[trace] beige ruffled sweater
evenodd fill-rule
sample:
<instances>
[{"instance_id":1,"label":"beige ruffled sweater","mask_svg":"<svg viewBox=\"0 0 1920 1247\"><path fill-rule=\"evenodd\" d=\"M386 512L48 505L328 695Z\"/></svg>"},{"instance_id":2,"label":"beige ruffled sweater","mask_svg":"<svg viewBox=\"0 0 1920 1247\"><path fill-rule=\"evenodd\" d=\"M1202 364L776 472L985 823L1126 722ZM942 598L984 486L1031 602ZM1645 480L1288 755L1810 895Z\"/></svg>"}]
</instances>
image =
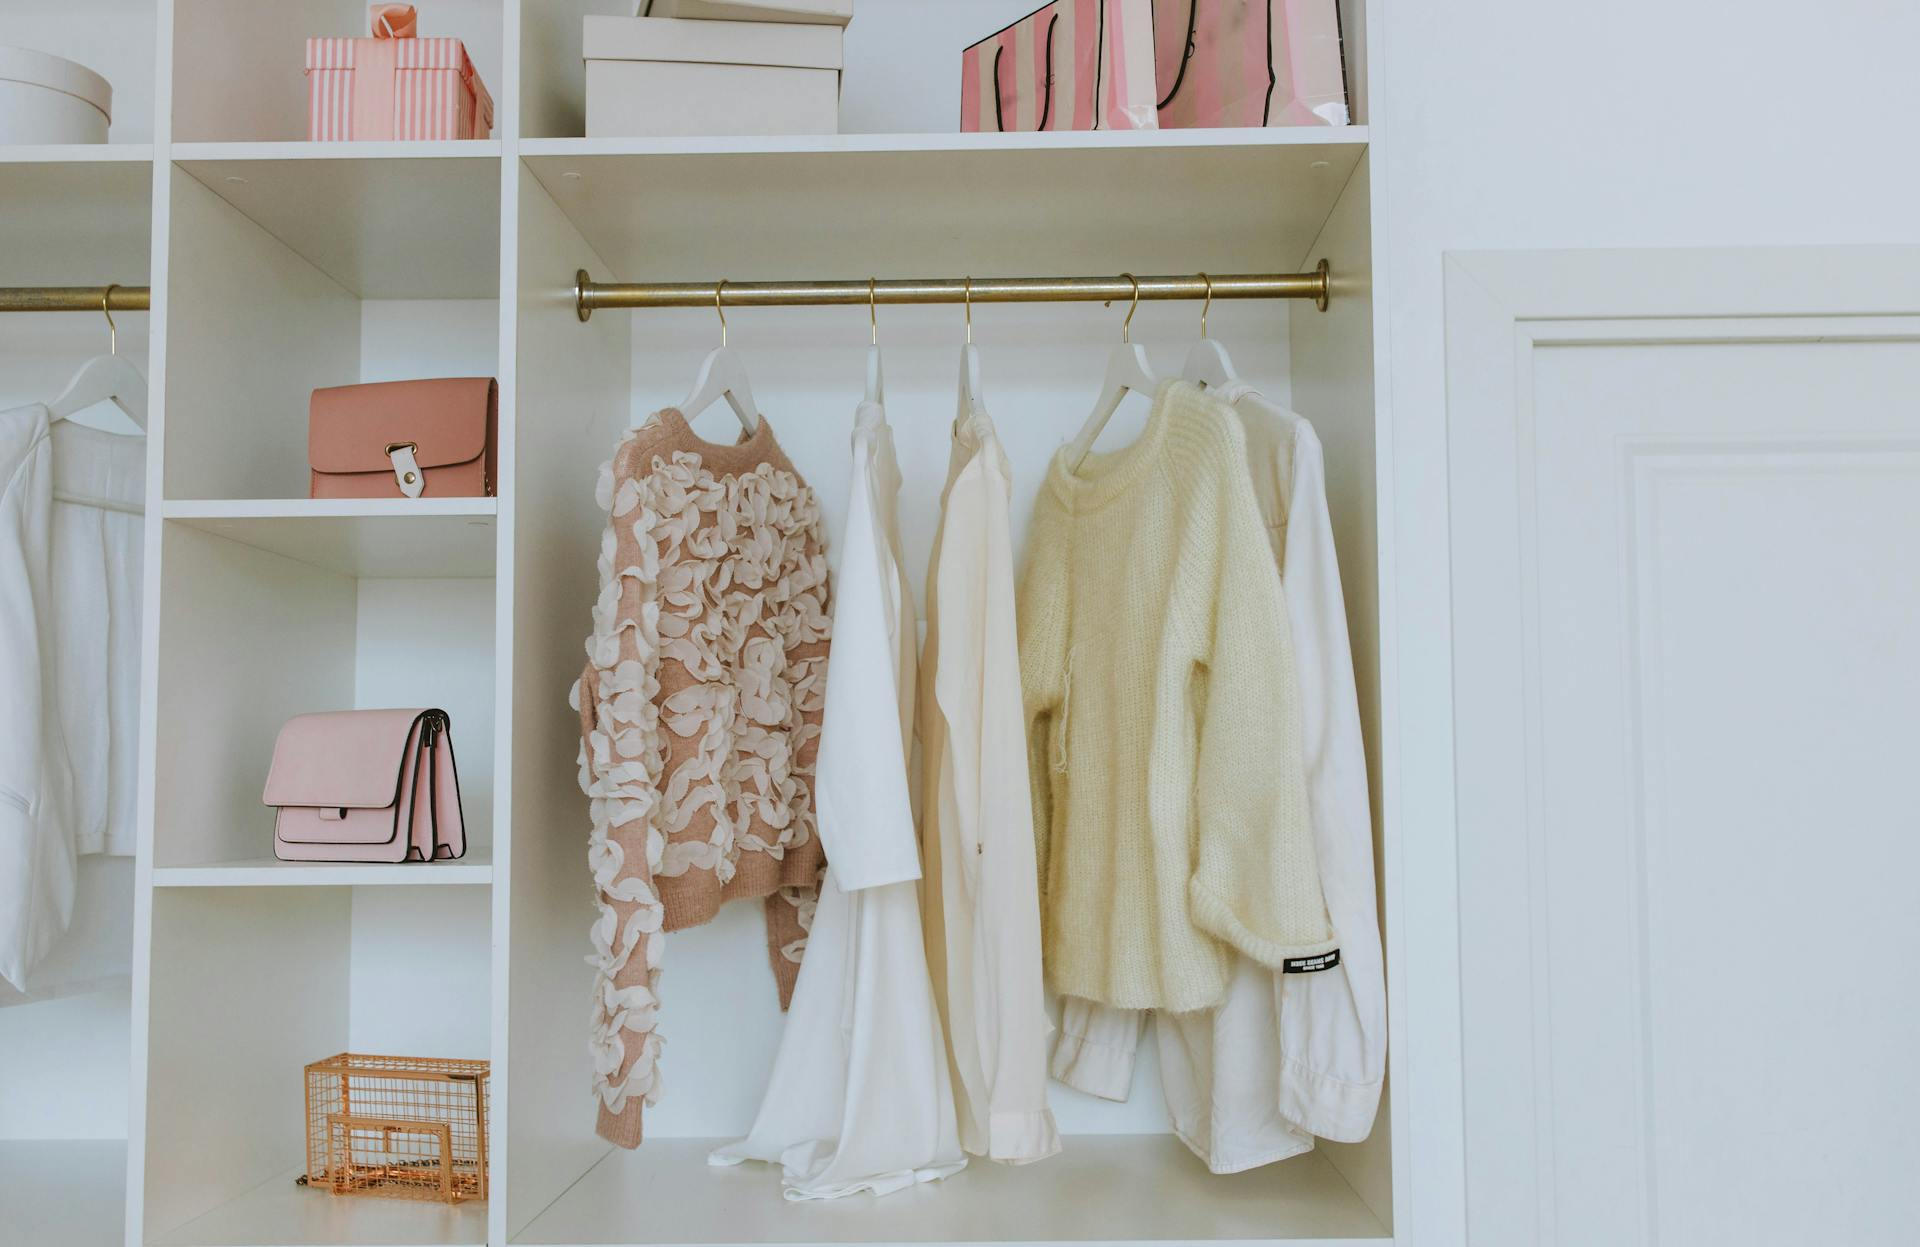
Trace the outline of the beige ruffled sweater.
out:
<instances>
[{"instance_id":1,"label":"beige ruffled sweater","mask_svg":"<svg viewBox=\"0 0 1920 1247\"><path fill-rule=\"evenodd\" d=\"M1305 788L1299 700L1288 618L1268 539L1249 480L1243 436L1231 409L1187 382L1161 385L1145 433L1124 451L1090 456L1076 473L1057 455L1035 506L1019 594L1018 625L1035 813L1046 975L1055 992L1117 1006L1185 1011L1216 1006L1225 998L1237 949L1269 967L1336 948L1321 893Z\"/></svg>"},{"instance_id":2,"label":"beige ruffled sweater","mask_svg":"<svg viewBox=\"0 0 1920 1247\"><path fill-rule=\"evenodd\" d=\"M734 445L699 439L678 410L665 409L624 437L599 481L598 500L608 512L587 666L572 696L581 717L580 782L591 800L590 864L600 911L591 933L596 976L592 1040L599 1134L617 1145L634 1148L641 1140L642 1106L657 1098L662 1037L656 1027L663 933L708 922L726 900L764 898L770 957L783 1010L794 988L824 864L811 787L823 706L830 625L828 576L817 500L775 441L767 421Z\"/></svg>"}]
</instances>

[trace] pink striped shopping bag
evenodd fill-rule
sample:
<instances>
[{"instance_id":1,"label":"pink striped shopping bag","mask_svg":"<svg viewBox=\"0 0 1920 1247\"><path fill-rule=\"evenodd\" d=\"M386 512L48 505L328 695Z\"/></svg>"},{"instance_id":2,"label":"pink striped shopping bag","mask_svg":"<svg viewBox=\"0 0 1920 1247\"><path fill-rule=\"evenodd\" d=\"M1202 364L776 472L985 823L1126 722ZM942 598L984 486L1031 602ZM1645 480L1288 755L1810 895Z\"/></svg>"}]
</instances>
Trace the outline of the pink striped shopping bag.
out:
<instances>
[{"instance_id":1,"label":"pink striped shopping bag","mask_svg":"<svg viewBox=\"0 0 1920 1247\"><path fill-rule=\"evenodd\" d=\"M1337 0L1153 0L1159 125L1166 128L1343 125L1349 120L1343 70Z\"/></svg>"},{"instance_id":2,"label":"pink striped shopping bag","mask_svg":"<svg viewBox=\"0 0 1920 1247\"><path fill-rule=\"evenodd\" d=\"M1157 127L1152 31L1152 0L1056 0L963 51L961 131L1148 129Z\"/></svg>"}]
</instances>

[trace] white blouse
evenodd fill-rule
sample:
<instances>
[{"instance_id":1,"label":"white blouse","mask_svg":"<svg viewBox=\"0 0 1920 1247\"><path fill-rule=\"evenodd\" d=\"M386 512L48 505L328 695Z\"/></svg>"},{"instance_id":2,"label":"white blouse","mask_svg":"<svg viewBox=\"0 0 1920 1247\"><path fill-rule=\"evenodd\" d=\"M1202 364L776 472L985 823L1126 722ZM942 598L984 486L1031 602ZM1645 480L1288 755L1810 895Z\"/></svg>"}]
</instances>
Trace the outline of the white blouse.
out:
<instances>
[{"instance_id":1,"label":"white blouse","mask_svg":"<svg viewBox=\"0 0 1920 1247\"><path fill-rule=\"evenodd\" d=\"M1340 940L1338 965L1311 973L1281 973L1238 959L1227 999L1217 1010L1160 1016L1155 1024L1163 1088L1176 1133L1216 1172L1235 1172L1311 1150L1315 1136L1341 1141L1365 1139L1375 1119L1385 1070L1385 986L1375 887L1369 795L1349 640L1318 438L1308 422L1242 384L1218 391L1242 420L1255 487L1282 572L1298 670L1312 827L1329 918ZM1127 1098L1142 1015L1070 998L1063 1002L1062 1038L1053 1055L1053 1076L1081 1090L1112 1099Z\"/></svg>"},{"instance_id":2,"label":"white blouse","mask_svg":"<svg viewBox=\"0 0 1920 1247\"><path fill-rule=\"evenodd\" d=\"M956 1081L961 1144L967 1152L1010 1163L1034 1162L1059 1152L1061 1144L1046 1098L1046 1046L1049 1029L1044 1000L1036 860L1014 609L1015 574L1009 510L1011 470L989 417L977 409L965 412L954 428L949 473L927 581L928 627L922 658L921 739L925 769L924 882L928 959L944 1020Z\"/></svg>"},{"instance_id":3,"label":"white blouse","mask_svg":"<svg viewBox=\"0 0 1920 1247\"><path fill-rule=\"evenodd\" d=\"M948 1065L924 955L917 882L920 873L907 771L915 693L917 631L910 588L901 569L895 502L901 481L883 411L868 402L857 412L848 520L834 596L832 647L814 789L820 834L828 859L810 938L765 1096L749 1136L712 1152L709 1163L728 1165L751 1159L781 1163L787 1199L825 1199L867 1191L884 1194L955 1173L966 1164L958 1142Z\"/></svg>"}]
</instances>

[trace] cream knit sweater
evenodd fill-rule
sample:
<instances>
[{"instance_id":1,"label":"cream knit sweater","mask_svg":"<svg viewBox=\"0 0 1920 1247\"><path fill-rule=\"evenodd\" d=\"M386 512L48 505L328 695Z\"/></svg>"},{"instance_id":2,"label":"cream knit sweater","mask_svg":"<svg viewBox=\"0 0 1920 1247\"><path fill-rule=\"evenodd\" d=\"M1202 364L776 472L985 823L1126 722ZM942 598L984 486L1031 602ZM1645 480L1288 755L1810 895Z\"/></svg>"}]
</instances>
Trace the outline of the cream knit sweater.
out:
<instances>
[{"instance_id":1,"label":"cream knit sweater","mask_svg":"<svg viewBox=\"0 0 1920 1247\"><path fill-rule=\"evenodd\" d=\"M1294 658L1280 582L1248 475L1243 438L1231 409L1189 383L1169 380L1159 388L1146 430L1132 447L1089 457L1076 474L1056 455L1035 508L1017 608L1034 804L1047 980L1056 992L1118 1006L1182 1011L1217 1006L1226 996L1236 948L1269 967L1336 948L1321 895L1306 796Z\"/></svg>"}]
</instances>

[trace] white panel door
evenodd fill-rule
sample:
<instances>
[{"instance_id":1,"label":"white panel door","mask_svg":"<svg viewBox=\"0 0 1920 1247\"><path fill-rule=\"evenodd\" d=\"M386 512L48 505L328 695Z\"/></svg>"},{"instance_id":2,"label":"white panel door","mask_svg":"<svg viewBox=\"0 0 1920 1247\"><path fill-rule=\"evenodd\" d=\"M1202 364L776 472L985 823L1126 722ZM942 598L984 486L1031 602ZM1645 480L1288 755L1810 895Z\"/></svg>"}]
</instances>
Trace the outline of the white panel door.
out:
<instances>
[{"instance_id":1,"label":"white panel door","mask_svg":"<svg viewBox=\"0 0 1920 1247\"><path fill-rule=\"evenodd\" d=\"M1468 1214L1474 1244L1910 1244L1920 1235L1920 901L1920 316L1914 255L1782 251L1449 257L1449 373ZM1838 293L1809 288L1829 257L1849 273Z\"/></svg>"}]
</instances>

